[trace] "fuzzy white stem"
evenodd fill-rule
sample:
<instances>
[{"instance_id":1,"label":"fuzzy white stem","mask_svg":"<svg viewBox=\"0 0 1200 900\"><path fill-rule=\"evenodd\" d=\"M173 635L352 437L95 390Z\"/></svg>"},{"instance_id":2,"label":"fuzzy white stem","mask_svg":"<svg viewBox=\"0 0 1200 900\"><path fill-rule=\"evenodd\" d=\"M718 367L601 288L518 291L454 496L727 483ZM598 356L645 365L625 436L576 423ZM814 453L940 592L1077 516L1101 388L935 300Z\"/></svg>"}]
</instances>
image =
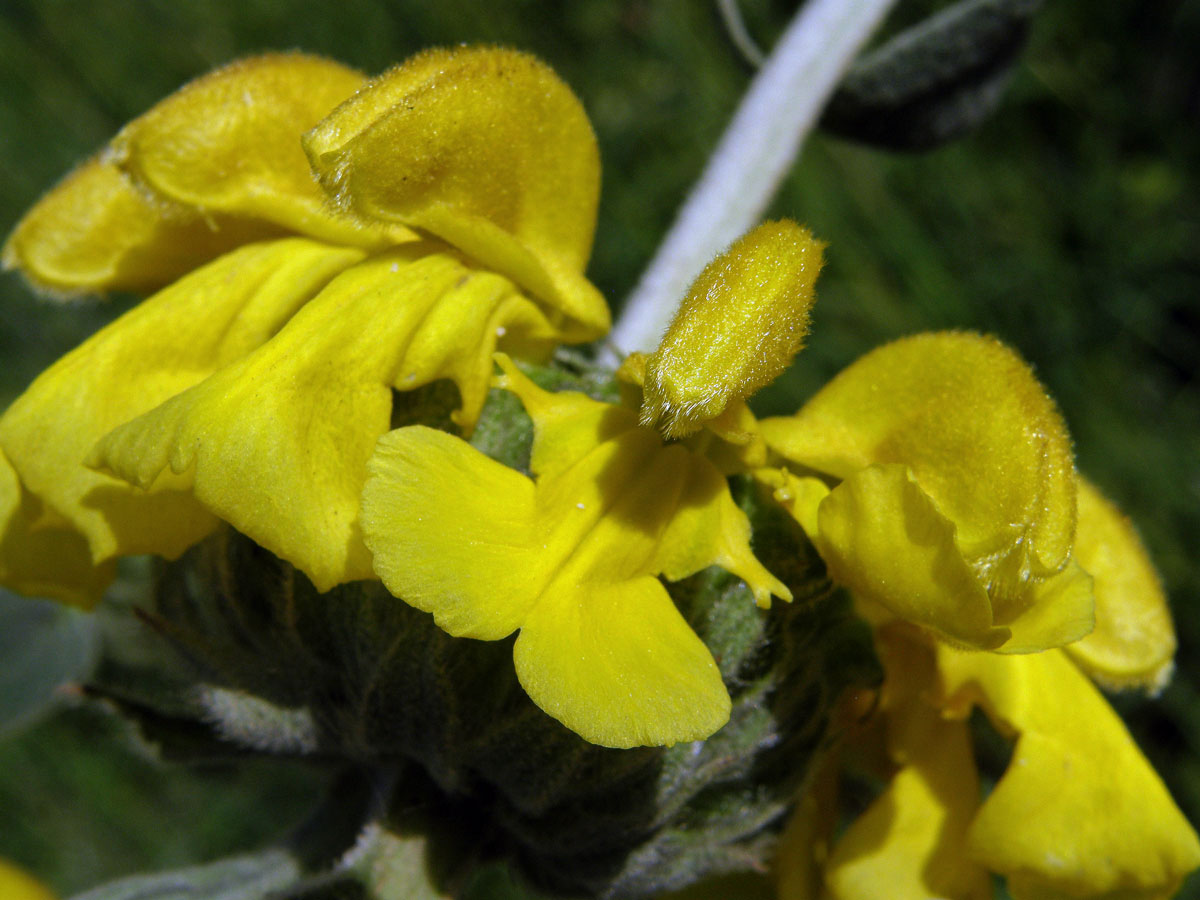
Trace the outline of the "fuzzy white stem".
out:
<instances>
[{"instance_id":1,"label":"fuzzy white stem","mask_svg":"<svg viewBox=\"0 0 1200 900\"><path fill-rule=\"evenodd\" d=\"M678 214L672 228L631 295L611 335L611 344L621 352L654 349L690 284L707 263L758 222L797 155L801 145L844 72L895 0L809 0L789 25L753 81L695 188Z\"/></svg>"}]
</instances>

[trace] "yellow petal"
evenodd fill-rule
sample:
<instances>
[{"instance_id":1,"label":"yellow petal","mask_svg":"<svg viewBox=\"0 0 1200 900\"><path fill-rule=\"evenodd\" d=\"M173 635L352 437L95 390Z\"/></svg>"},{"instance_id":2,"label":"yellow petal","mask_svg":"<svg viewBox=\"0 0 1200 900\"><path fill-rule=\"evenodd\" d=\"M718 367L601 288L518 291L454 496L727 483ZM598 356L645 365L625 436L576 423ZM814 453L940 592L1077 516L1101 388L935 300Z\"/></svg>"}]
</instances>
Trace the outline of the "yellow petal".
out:
<instances>
[{"instance_id":1,"label":"yellow petal","mask_svg":"<svg viewBox=\"0 0 1200 900\"><path fill-rule=\"evenodd\" d=\"M364 496L364 530L378 560L377 569L395 595L429 612L453 635L497 639L507 635L554 581L568 569L576 582L596 579L598 567L606 581L648 573L663 526L672 511L679 483L667 484L662 503L647 505L637 523L607 517L627 492L627 482L652 462L657 443L652 436L630 429L615 440L595 444L564 473L540 479L536 490L527 478L492 461L460 439L419 428L405 428L381 439ZM503 581L498 591L502 598L522 593L522 598L498 601L501 610L492 609L491 580L484 567L460 568L464 556L474 552ZM506 625L498 626L493 618L499 614ZM513 625L503 610L513 610ZM437 523L436 530L419 523Z\"/></svg>"},{"instance_id":2,"label":"yellow petal","mask_svg":"<svg viewBox=\"0 0 1200 900\"><path fill-rule=\"evenodd\" d=\"M1172 896L1186 874L1200 866L1200 842L1112 709L1063 652L1053 650L1021 656L963 653L940 646L937 657L951 711L965 716L973 703L980 702L999 728L1019 735L1011 763L972 824L968 837L972 855L988 868L1008 876L1010 890L1018 900L1117 895L1143 898Z\"/></svg>"},{"instance_id":3,"label":"yellow petal","mask_svg":"<svg viewBox=\"0 0 1200 900\"><path fill-rule=\"evenodd\" d=\"M1075 641L1093 628L1091 579L1074 563L1050 579L1025 583L1023 603L997 604L976 570L963 557L956 539L956 524L943 515L904 465L872 465L846 479L821 501L817 513L817 530L812 539L834 580L900 618L927 627L956 644L1009 653L1024 653Z\"/></svg>"},{"instance_id":4,"label":"yellow petal","mask_svg":"<svg viewBox=\"0 0 1200 900\"><path fill-rule=\"evenodd\" d=\"M1096 619L1092 577L1082 567L1072 560L1063 571L1047 579L1029 583L1024 608L1009 607L1009 615L1001 622L1011 631L1011 637L998 650L1004 653L1029 653L1070 644L1093 631Z\"/></svg>"},{"instance_id":5,"label":"yellow petal","mask_svg":"<svg viewBox=\"0 0 1200 900\"><path fill-rule=\"evenodd\" d=\"M648 356L640 351L635 351L628 354L621 363L614 375L619 385L634 385L640 389L644 389L645 377L645 368Z\"/></svg>"},{"instance_id":6,"label":"yellow petal","mask_svg":"<svg viewBox=\"0 0 1200 900\"><path fill-rule=\"evenodd\" d=\"M0 858L0 896L8 900L55 900L55 895L31 876Z\"/></svg>"},{"instance_id":7,"label":"yellow petal","mask_svg":"<svg viewBox=\"0 0 1200 900\"><path fill-rule=\"evenodd\" d=\"M1075 527L1075 476L1069 439L1058 413L1025 364L1013 352L992 339L964 333L936 333L901 340L872 352L838 375L793 417L763 420L759 428L769 447L788 461L845 481L823 503L816 542L834 577L897 615L930 627L954 641L980 648L1024 653L1077 640L1092 628L1092 604L1088 579L1070 559Z\"/></svg>"},{"instance_id":8,"label":"yellow petal","mask_svg":"<svg viewBox=\"0 0 1200 900\"><path fill-rule=\"evenodd\" d=\"M571 467L605 441L612 439L636 427L636 415L629 410L592 399L578 391L550 392L539 387L518 368L508 356L499 353L495 359L504 374L496 380L496 385L517 395L533 422L534 434L530 466L533 473L540 476L553 476Z\"/></svg>"},{"instance_id":9,"label":"yellow petal","mask_svg":"<svg viewBox=\"0 0 1200 900\"><path fill-rule=\"evenodd\" d=\"M637 427L630 412L571 392L549 393L537 387L505 358L498 359L506 374L501 384L519 395L535 423L532 469L538 476L539 515L556 523L552 540L564 548L561 578L573 572L581 579L615 579L616 573L663 574L674 581L713 564L745 579L761 605L768 605L771 594L791 600L790 591L760 564L749 549L750 529L746 515L734 504L725 480L708 460L677 445L663 447L655 435Z\"/></svg>"},{"instance_id":10,"label":"yellow petal","mask_svg":"<svg viewBox=\"0 0 1200 900\"><path fill-rule=\"evenodd\" d=\"M1137 686L1153 690L1163 687L1170 676L1176 641L1169 609L1156 572L1131 523L1085 479L1079 479L1079 520L1075 549L1076 559L1094 578L1096 630L1065 649L1074 661L1102 685L1116 688Z\"/></svg>"},{"instance_id":11,"label":"yellow petal","mask_svg":"<svg viewBox=\"0 0 1200 900\"><path fill-rule=\"evenodd\" d=\"M761 454L747 465L762 466L766 461L766 447L758 433L757 419L744 400L733 399L717 417L706 422L705 427L726 442L734 445L746 447L755 445L754 454Z\"/></svg>"},{"instance_id":12,"label":"yellow petal","mask_svg":"<svg viewBox=\"0 0 1200 900\"><path fill-rule=\"evenodd\" d=\"M373 245L383 236L329 211L327 199L314 178L300 143L303 134L364 84L365 76L330 60L296 52L244 58L191 82L127 125L114 139L105 157L156 193L197 209L268 221L288 229L328 240Z\"/></svg>"},{"instance_id":13,"label":"yellow petal","mask_svg":"<svg viewBox=\"0 0 1200 900\"><path fill-rule=\"evenodd\" d=\"M967 559L981 559L1027 546L1024 569L1038 578L1061 570L1070 554L1075 529L1075 476L1068 433L1055 407L1022 359L996 340L967 333L950 332L919 335L880 347L855 362L815 395L794 417L763 420L759 426L769 446L789 461L841 479L873 463L898 463L910 467L918 484L957 529L956 539Z\"/></svg>"},{"instance_id":14,"label":"yellow petal","mask_svg":"<svg viewBox=\"0 0 1200 900\"><path fill-rule=\"evenodd\" d=\"M438 626L455 636L497 641L519 628L539 593L533 481L490 459L457 437L419 425L391 431L380 439L369 464L370 475L363 490L362 529L373 556L375 571L391 592L416 608L432 613Z\"/></svg>"},{"instance_id":15,"label":"yellow petal","mask_svg":"<svg viewBox=\"0 0 1200 900\"><path fill-rule=\"evenodd\" d=\"M933 725L922 748L912 748L912 759L894 775L884 792L850 825L833 850L826 866L825 878L829 896L835 900L926 900L937 897L983 900L992 896L990 880L984 869L968 861L964 852L966 829L978 805L979 787L965 723L952 722ZM936 717L932 708L925 714Z\"/></svg>"},{"instance_id":16,"label":"yellow petal","mask_svg":"<svg viewBox=\"0 0 1200 900\"><path fill-rule=\"evenodd\" d=\"M705 421L717 418L731 403L746 398L776 378L791 362L807 333L814 284L821 267L824 244L815 240L807 229L787 220L765 223L742 237L704 269L682 302L658 348L646 360L642 422L648 426L658 426L667 437L679 437L698 430Z\"/></svg>"},{"instance_id":17,"label":"yellow petal","mask_svg":"<svg viewBox=\"0 0 1200 900\"><path fill-rule=\"evenodd\" d=\"M714 564L746 581L759 607L769 608L772 594L788 601L792 599L791 591L761 564L750 550L751 526L746 514L737 507L729 493L727 483L717 469L696 455L687 457L688 476L678 501L678 508L662 537L655 568L670 580L679 580Z\"/></svg>"},{"instance_id":18,"label":"yellow petal","mask_svg":"<svg viewBox=\"0 0 1200 900\"><path fill-rule=\"evenodd\" d=\"M663 458L654 436L634 428L596 447L566 473L537 483L494 462L458 439L420 426L395 431L381 439L364 494L363 528L384 582L397 597L433 613L438 624L455 635L497 640L521 626L514 656L520 681L537 705L591 742L612 746L660 745L706 737L727 720L730 702L711 655L683 620L652 573L655 553L681 488L687 453L677 446ZM661 484L662 497L646 491Z\"/></svg>"},{"instance_id":19,"label":"yellow petal","mask_svg":"<svg viewBox=\"0 0 1200 900\"><path fill-rule=\"evenodd\" d=\"M549 591L524 623L513 652L517 673L524 689L540 707L593 744L624 748L643 745L666 745L709 737L729 719L730 701L711 653L685 622L658 579L646 576L623 581L582 585L576 590Z\"/></svg>"},{"instance_id":20,"label":"yellow petal","mask_svg":"<svg viewBox=\"0 0 1200 900\"><path fill-rule=\"evenodd\" d=\"M591 249L599 187L599 158L594 136L582 107L566 85L546 65L526 54L499 48L458 48L425 51L381 76L331 114L305 137L304 147L322 184L342 207L367 220L402 224L431 232L508 277L568 319L562 326L568 340L589 341L605 333L610 324L604 300L582 275Z\"/></svg>"},{"instance_id":21,"label":"yellow petal","mask_svg":"<svg viewBox=\"0 0 1200 900\"><path fill-rule=\"evenodd\" d=\"M757 480L772 491L775 501L785 508L803 529L811 541L819 533L818 512L821 503L830 493L830 487L821 479L809 476L798 476L785 469L761 468L753 472Z\"/></svg>"},{"instance_id":22,"label":"yellow petal","mask_svg":"<svg viewBox=\"0 0 1200 900\"><path fill-rule=\"evenodd\" d=\"M115 574L113 564L94 566L87 543L82 535L68 528L38 523L42 516L41 503L23 490L16 473L0 451L0 584L24 595L45 597L89 609L97 603ZM0 885L4 875L0 871Z\"/></svg>"},{"instance_id":23,"label":"yellow petal","mask_svg":"<svg viewBox=\"0 0 1200 900\"><path fill-rule=\"evenodd\" d=\"M620 747L671 743L705 737L726 721L730 704L711 655L681 619L659 582L648 577L668 567L677 576L731 558L757 565L746 542L728 554L725 545L738 541L722 518L724 505L732 506L726 485L705 460L677 446L663 448L654 434L635 427L598 445L568 469L538 478L537 490L538 522L545 587L523 628L515 649L518 675L534 702L591 742ZM696 533L695 526L706 523L723 529L718 536ZM720 488L710 495L711 478ZM582 428L592 427L585 416Z\"/></svg>"},{"instance_id":24,"label":"yellow petal","mask_svg":"<svg viewBox=\"0 0 1200 900\"><path fill-rule=\"evenodd\" d=\"M214 527L214 518L181 490L181 481L166 478L149 495L115 478L83 467L94 444L110 430L140 415L262 344L304 303L332 277L361 257L361 252L294 238L248 246L222 257L173 284L106 327L45 371L0 419L0 444L27 488L86 537L97 562L122 554L154 552L173 557Z\"/></svg>"},{"instance_id":25,"label":"yellow petal","mask_svg":"<svg viewBox=\"0 0 1200 900\"><path fill-rule=\"evenodd\" d=\"M776 874L779 900L821 900L829 896L824 887L824 870L830 851L830 839L836 825L840 759L836 754L819 761L796 803L795 809L779 839L773 868Z\"/></svg>"},{"instance_id":26,"label":"yellow petal","mask_svg":"<svg viewBox=\"0 0 1200 900\"><path fill-rule=\"evenodd\" d=\"M371 561L359 527L359 500L376 440L389 430L393 389L408 390L441 377L456 378L464 398L463 416L476 414L488 387L495 344L503 330L492 313L509 310L525 323L533 305L516 303L513 285L499 276L471 269L436 245L420 241L368 259L337 276L268 343L143 416L113 431L95 448L94 461L144 489L166 482L190 487L198 501L258 543L303 570L321 591L345 581L372 577ZM542 317L535 331L554 334Z\"/></svg>"},{"instance_id":27,"label":"yellow petal","mask_svg":"<svg viewBox=\"0 0 1200 900\"><path fill-rule=\"evenodd\" d=\"M820 505L814 543L825 561L831 578L856 594L882 606L904 620L923 625L960 644L989 649L1000 647L1010 636L1009 629L994 624L989 597L957 549L954 523L945 518L903 465L871 465L841 482Z\"/></svg>"},{"instance_id":28,"label":"yellow petal","mask_svg":"<svg viewBox=\"0 0 1200 900\"><path fill-rule=\"evenodd\" d=\"M151 198L113 164L97 158L82 165L48 193L23 217L3 248L3 267L20 270L35 286L56 293L117 290L147 291L159 288L201 264L233 248L277 233L279 229L265 222L202 213L162 198Z\"/></svg>"},{"instance_id":29,"label":"yellow petal","mask_svg":"<svg viewBox=\"0 0 1200 900\"><path fill-rule=\"evenodd\" d=\"M887 752L894 771L879 773L888 781L882 793L848 826L823 864L825 895L833 900L873 900L881 897L918 900L929 898L991 898L989 874L965 854L966 830L979 805L980 790L967 727L963 723L944 721L929 696L937 685L934 653L920 633L905 625L877 630L875 644L886 674L874 715L883 726ZM848 739L848 745L860 750L864 742L862 735Z\"/></svg>"},{"instance_id":30,"label":"yellow petal","mask_svg":"<svg viewBox=\"0 0 1200 900\"><path fill-rule=\"evenodd\" d=\"M468 432L474 428L493 382L492 355L496 345L516 348L536 358L545 357L562 338L539 307L526 297L516 292L508 281L498 276L476 272L449 291L427 313L410 339L400 368L393 380L396 388L402 390L443 378L452 379L459 388L461 407L450 415L452 420Z\"/></svg>"}]
</instances>

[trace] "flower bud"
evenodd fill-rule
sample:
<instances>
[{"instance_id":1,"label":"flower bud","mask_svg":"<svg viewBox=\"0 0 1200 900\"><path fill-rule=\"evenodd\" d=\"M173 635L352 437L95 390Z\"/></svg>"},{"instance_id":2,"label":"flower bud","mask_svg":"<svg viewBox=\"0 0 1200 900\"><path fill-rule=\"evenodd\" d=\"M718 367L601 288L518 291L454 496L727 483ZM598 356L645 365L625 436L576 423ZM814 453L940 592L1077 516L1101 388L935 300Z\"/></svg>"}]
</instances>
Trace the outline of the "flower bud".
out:
<instances>
[{"instance_id":1,"label":"flower bud","mask_svg":"<svg viewBox=\"0 0 1200 900\"><path fill-rule=\"evenodd\" d=\"M789 220L765 223L744 236L706 267L687 294L656 351L646 359L642 423L658 426L666 437L685 437L721 414L730 404L746 398L776 378L790 364L807 334L815 280L822 266L823 245L807 229Z\"/></svg>"}]
</instances>

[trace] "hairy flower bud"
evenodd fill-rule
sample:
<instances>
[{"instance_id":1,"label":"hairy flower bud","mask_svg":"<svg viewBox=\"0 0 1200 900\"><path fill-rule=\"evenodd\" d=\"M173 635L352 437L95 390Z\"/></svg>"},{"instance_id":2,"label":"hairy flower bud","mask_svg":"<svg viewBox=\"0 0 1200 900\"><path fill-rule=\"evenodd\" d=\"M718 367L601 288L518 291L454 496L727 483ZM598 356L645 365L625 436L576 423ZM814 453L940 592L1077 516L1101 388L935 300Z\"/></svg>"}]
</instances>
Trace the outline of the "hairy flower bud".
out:
<instances>
[{"instance_id":1,"label":"hairy flower bud","mask_svg":"<svg viewBox=\"0 0 1200 900\"><path fill-rule=\"evenodd\" d=\"M689 290L658 348L646 358L642 423L658 426L667 437L681 437L697 430L708 420L716 418L732 403L744 399L776 378L792 361L807 334L815 280L821 268L824 245L794 221L767 222L745 235L707 266Z\"/></svg>"}]
</instances>

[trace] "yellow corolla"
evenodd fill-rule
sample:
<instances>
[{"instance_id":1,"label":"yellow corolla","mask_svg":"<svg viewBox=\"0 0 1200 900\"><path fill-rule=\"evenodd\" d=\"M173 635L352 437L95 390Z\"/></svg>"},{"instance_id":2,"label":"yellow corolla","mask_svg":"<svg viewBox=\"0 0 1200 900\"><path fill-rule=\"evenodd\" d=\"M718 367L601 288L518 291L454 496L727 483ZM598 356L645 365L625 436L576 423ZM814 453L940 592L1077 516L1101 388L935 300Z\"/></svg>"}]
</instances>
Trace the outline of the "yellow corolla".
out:
<instances>
[{"instance_id":1,"label":"yellow corolla","mask_svg":"<svg viewBox=\"0 0 1200 900\"><path fill-rule=\"evenodd\" d=\"M893 626L878 633L875 647L887 675L866 721L851 720L842 746L823 762L783 836L776 857L781 900L863 900L880 897L909 900L943 897L958 900L983 900L993 895L987 873L968 856L966 832L979 805L980 786L965 722L945 720L927 696L937 683L932 650L926 641L905 639L904 627ZM858 761L868 777L886 786L835 842L833 831L839 816L838 793L843 757Z\"/></svg>"},{"instance_id":2,"label":"yellow corolla","mask_svg":"<svg viewBox=\"0 0 1200 900\"><path fill-rule=\"evenodd\" d=\"M823 263L824 243L814 238L809 230L790 220L763 223L735 242L705 268L681 303L654 353L630 353L615 375L620 383L635 386L630 401L640 408L641 425L658 429L668 440L696 435L686 443L704 451L726 475L766 465L767 449L746 399L782 373L800 350L808 330L816 280Z\"/></svg>"},{"instance_id":3,"label":"yellow corolla","mask_svg":"<svg viewBox=\"0 0 1200 900\"><path fill-rule=\"evenodd\" d=\"M81 535L91 560L36 590L87 605L103 590L107 560L134 552L175 556L224 520L307 573L319 588L373 575L358 523L359 496L373 444L389 427L393 393L452 378L462 397L456 421L469 431L486 397L496 347L538 358L563 341L592 341L609 327L605 302L583 276L594 226L600 172L594 136L578 101L547 67L525 54L499 49L462 48L424 53L373 81L328 60L296 54L271 55L239 62L197 80L128 125L100 155L66 179L28 214L5 245L4 260L36 284L61 293L166 287L53 365L0 418L6 486L0 497L0 579L21 588L37 584L37 563L58 536L66 536L74 561Z\"/></svg>"},{"instance_id":4,"label":"yellow corolla","mask_svg":"<svg viewBox=\"0 0 1200 900\"><path fill-rule=\"evenodd\" d=\"M952 332L914 336L872 351L840 374L793 416L761 421L762 438L790 468L760 473L809 533L833 577L878 613L921 624L959 645L1005 652L1026 652L1076 641L1094 628L1091 580L1072 555L1076 524L1076 477L1069 437L1056 408L1022 360L998 341L973 334Z\"/></svg>"},{"instance_id":5,"label":"yellow corolla","mask_svg":"<svg viewBox=\"0 0 1200 900\"><path fill-rule=\"evenodd\" d=\"M22 594L51 598L66 603L79 603L81 598L98 597L115 575L115 564L111 561L96 565L84 536L48 513L41 501L22 487L16 472L0 449L0 522L4 523L0 537L0 583Z\"/></svg>"},{"instance_id":6,"label":"yellow corolla","mask_svg":"<svg viewBox=\"0 0 1200 900\"><path fill-rule=\"evenodd\" d=\"M1005 875L1016 898L1169 897L1200 860L1200 841L1089 676L1108 686L1161 688L1169 675L1175 642L1169 611L1152 566L1127 520L1074 470L1068 438L1051 401L1016 355L988 337L954 333L916 336L873 351L833 380L793 417L760 422L763 439L788 467L757 471L811 537L836 581L849 588L876 629L876 646L886 674L874 715L824 764L779 852L780 883L783 900L952 897L990 898L990 873ZM966 719L976 705L1017 745L1004 775L983 800ZM839 759L862 766L885 785L878 798L833 841Z\"/></svg>"},{"instance_id":7,"label":"yellow corolla","mask_svg":"<svg viewBox=\"0 0 1200 900\"><path fill-rule=\"evenodd\" d=\"M599 402L580 394L543 392L501 355L502 386L518 395L533 421L532 479L488 458L454 436L419 426L400 429L380 439L363 496L362 526L379 575L396 596L432 615L450 635L498 640L520 630L513 653L520 683L540 707L591 742L609 746L664 745L706 737L726 722L731 703L711 654L683 620L657 576L675 580L715 564L745 579L760 606L791 593L752 556L748 518L733 503L722 469L711 457L728 462L731 455L702 441L666 444L652 426L661 426L668 437L709 426L715 433L743 443L751 437L735 427L754 423L743 399L790 362L805 331L822 246L794 222L762 225L713 261L693 286L657 353L631 361L623 373L646 391L641 411ZM705 361L704 347L720 358ZM708 389L709 400L693 402Z\"/></svg>"},{"instance_id":8,"label":"yellow corolla","mask_svg":"<svg viewBox=\"0 0 1200 900\"><path fill-rule=\"evenodd\" d=\"M973 820L967 837L969 854L989 869L1006 875L1014 896L1033 898L1130 893L1140 896L1171 896L1186 873L1200 865L1200 843L1161 782L1129 736L1119 718L1095 688L1060 649L1016 657L963 653L941 645L937 649L945 715L964 720L973 705L980 705L1001 733L1017 738L1014 753L1006 771Z\"/></svg>"},{"instance_id":9,"label":"yellow corolla","mask_svg":"<svg viewBox=\"0 0 1200 900\"><path fill-rule=\"evenodd\" d=\"M1005 875L1010 893L1018 900L1097 897L1169 898L1200 861L1200 842L1114 711L1062 649L1019 655L963 651L929 640L909 626L894 623L879 630L876 642L886 675L871 738L883 741L887 769L872 773L886 784L878 798L833 842L835 806L828 800L803 804L779 850L780 900L868 900L882 896L906 900L939 896L985 900L992 896L989 873ZM982 799L966 718L977 705L1000 733L1016 740L1012 759L986 799Z\"/></svg>"},{"instance_id":10,"label":"yellow corolla","mask_svg":"<svg viewBox=\"0 0 1200 900\"><path fill-rule=\"evenodd\" d=\"M502 386L519 397L533 421L532 479L491 459L453 435L420 426L397 429L380 440L363 497L362 525L380 578L396 596L429 613L451 635L498 640L520 629L513 654L521 685L541 708L593 743L616 747L663 745L706 737L727 721L731 702L710 652L687 625L656 575L678 580L713 564L742 577L764 604L772 594L790 599L789 590L762 567L749 549L750 523L732 500L724 476L702 456L677 445L665 446L656 433L639 426L636 412L572 392L550 393L540 389L501 355Z\"/></svg>"}]
</instances>

